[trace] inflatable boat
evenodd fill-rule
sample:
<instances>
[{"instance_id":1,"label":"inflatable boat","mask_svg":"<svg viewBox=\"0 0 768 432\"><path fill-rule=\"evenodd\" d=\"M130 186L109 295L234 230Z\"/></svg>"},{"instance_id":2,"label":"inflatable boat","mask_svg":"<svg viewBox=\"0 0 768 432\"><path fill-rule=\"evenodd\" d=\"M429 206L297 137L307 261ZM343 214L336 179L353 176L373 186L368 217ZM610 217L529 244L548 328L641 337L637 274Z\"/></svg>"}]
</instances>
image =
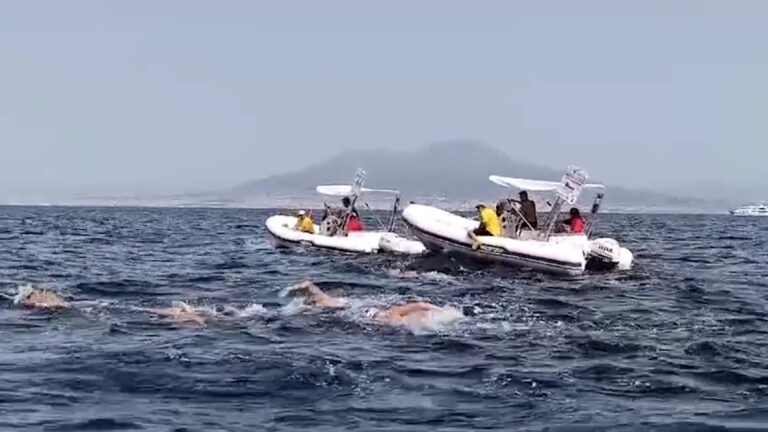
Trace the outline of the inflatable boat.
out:
<instances>
[{"instance_id":1,"label":"inflatable boat","mask_svg":"<svg viewBox=\"0 0 768 432\"><path fill-rule=\"evenodd\" d=\"M319 225L314 224L314 234L295 230L297 216L277 215L269 217L266 222L266 228L278 246L293 246L298 245L315 247L351 253L369 254L384 252L399 254L416 255L425 253L426 249L423 243L400 236L394 230L400 198L399 191L384 189L371 189L362 187L364 173L359 171L355 181L355 186L337 185L316 186L317 192L324 195L350 197L351 205L348 209L332 209L326 205L324 221ZM394 195L395 199L389 223L377 231L347 231L346 225L357 200L361 197L363 193L381 193Z\"/></svg>"},{"instance_id":2,"label":"inflatable boat","mask_svg":"<svg viewBox=\"0 0 768 432\"><path fill-rule=\"evenodd\" d=\"M586 174L572 166L560 182L554 182L491 176L490 181L503 186L522 190L542 192L553 191L557 197L544 226L539 230L523 229L520 223L522 216L517 209L511 209L501 216L502 236L480 236L477 247L467 233L479 227L479 222L429 206L412 204L404 209L403 218L412 229L414 234L430 251L464 255L479 260L499 263L561 274L578 275L589 269L601 270L610 269L626 270L632 266L633 254L613 239L601 238L591 240L587 237L592 228L603 194L599 192L592 207L592 214L588 226L582 234L553 233L557 217L563 204L574 204L584 187L602 189L603 185L585 184Z\"/></svg>"},{"instance_id":3,"label":"inflatable boat","mask_svg":"<svg viewBox=\"0 0 768 432\"><path fill-rule=\"evenodd\" d=\"M293 229L297 220L295 216L275 215L267 219L266 227L279 246L290 246L301 245L335 250L344 252L369 254L383 252L402 254L422 254L427 250L421 242L408 239L392 232L380 231L370 231L350 232L345 236L330 236L318 234L311 234L299 231ZM320 232L320 226L315 225L316 232Z\"/></svg>"}]
</instances>

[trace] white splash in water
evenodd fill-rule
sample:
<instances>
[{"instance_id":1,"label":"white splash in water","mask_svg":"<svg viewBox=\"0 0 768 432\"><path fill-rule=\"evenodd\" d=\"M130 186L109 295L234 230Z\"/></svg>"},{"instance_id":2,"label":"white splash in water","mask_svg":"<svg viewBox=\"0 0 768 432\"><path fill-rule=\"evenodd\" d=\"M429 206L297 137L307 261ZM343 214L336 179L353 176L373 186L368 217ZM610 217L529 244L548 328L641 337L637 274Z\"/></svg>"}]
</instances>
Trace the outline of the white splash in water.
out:
<instances>
[{"instance_id":1,"label":"white splash in water","mask_svg":"<svg viewBox=\"0 0 768 432\"><path fill-rule=\"evenodd\" d=\"M464 318L464 315L456 308L449 306L445 306L441 308L429 311L429 313L423 316L417 315L413 318L406 319L404 326L415 335L420 335L436 333L447 330L451 326L458 321Z\"/></svg>"},{"instance_id":2,"label":"white splash in water","mask_svg":"<svg viewBox=\"0 0 768 432\"><path fill-rule=\"evenodd\" d=\"M294 298L287 304L280 308L281 315L285 315L289 316L294 315L312 308L305 304L304 298Z\"/></svg>"},{"instance_id":3,"label":"white splash in water","mask_svg":"<svg viewBox=\"0 0 768 432\"><path fill-rule=\"evenodd\" d=\"M437 271L431 271L422 274L421 276L425 279L440 282L448 282L452 283L456 281L454 277Z\"/></svg>"},{"instance_id":4,"label":"white splash in water","mask_svg":"<svg viewBox=\"0 0 768 432\"><path fill-rule=\"evenodd\" d=\"M437 282L453 283L456 279L454 277L437 271L431 271L420 273L412 270L390 269L387 272L390 276L409 279L420 279Z\"/></svg>"},{"instance_id":5,"label":"white splash in water","mask_svg":"<svg viewBox=\"0 0 768 432\"><path fill-rule=\"evenodd\" d=\"M32 284L26 284L18 286L17 294L13 298L13 304L19 304L23 303L26 298L36 289Z\"/></svg>"},{"instance_id":6,"label":"white splash in water","mask_svg":"<svg viewBox=\"0 0 768 432\"><path fill-rule=\"evenodd\" d=\"M234 308L240 318L247 318L266 315L267 311L262 304L254 303L249 305L242 309Z\"/></svg>"}]
</instances>

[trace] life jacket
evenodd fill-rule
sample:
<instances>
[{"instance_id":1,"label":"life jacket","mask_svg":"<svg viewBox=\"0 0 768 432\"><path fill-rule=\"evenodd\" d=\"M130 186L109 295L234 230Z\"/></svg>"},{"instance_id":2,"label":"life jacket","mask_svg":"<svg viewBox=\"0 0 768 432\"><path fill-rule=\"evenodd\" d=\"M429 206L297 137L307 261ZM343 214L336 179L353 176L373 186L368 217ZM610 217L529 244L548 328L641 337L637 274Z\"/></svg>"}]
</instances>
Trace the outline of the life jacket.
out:
<instances>
[{"instance_id":1,"label":"life jacket","mask_svg":"<svg viewBox=\"0 0 768 432\"><path fill-rule=\"evenodd\" d=\"M359 219L355 217L350 217L347 224L347 231L361 231L363 230L363 226Z\"/></svg>"},{"instance_id":2,"label":"life jacket","mask_svg":"<svg viewBox=\"0 0 768 432\"><path fill-rule=\"evenodd\" d=\"M494 209L487 207L482 209L480 214L481 220L486 229L494 236L500 236L501 232L501 224L499 218L496 213Z\"/></svg>"},{"instance_id":3,"label":"life jacket","mask_svg":"<svg viewBox=\"0 0 768 432\"><path fill-rule=\"evenodd\" d=\"M584 220L580 217L571 217L570 224L571 229L571 233L583 233L584 231L585 225Z\"/></svg>"},{"instance_id":4,"label":"life jacket","mask_svg":"<svg viewBox=\"0 0 768 432\"><path fill-rule=\"evenodd\" d=\"M301 216L298 221L298 229L303 232L313 234L315 233L314 224L312 220L309 216Z\"/></svg>"}]
</instances>

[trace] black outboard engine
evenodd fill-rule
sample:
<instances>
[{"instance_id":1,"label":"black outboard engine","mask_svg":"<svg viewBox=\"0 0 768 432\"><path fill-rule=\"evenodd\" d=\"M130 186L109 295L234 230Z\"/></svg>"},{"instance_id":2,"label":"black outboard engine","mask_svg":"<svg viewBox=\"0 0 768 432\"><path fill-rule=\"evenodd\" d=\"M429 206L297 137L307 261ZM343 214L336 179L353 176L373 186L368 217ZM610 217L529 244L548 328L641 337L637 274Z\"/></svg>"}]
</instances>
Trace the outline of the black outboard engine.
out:
<instances>
[{"instance_id":1,"label":"black outboard engine","mask_svg":"<svg viewBox=\"0 0 768 432\"><path fill-rule=\"evenodd\" d=\"M516 217L508 212L504 212L500 218L502 234L503 237L512 238L516 238L516 230L517 225Z\"/></svg>"},{"instance_id":2,"label":"black outboard engine","mask_svg":"<svg viewBox=\"0 0 768 432\"><path fill-rule=\"evenodd\" d=\"M319 234L326 236L335 236L340 234L342 230L343 223L343 219L332 213L331 213L321 222L319 229Z\"/></svg>"},{"instance_id":3,"label":"black outboard engine","mask_svg":"<svg viewBox=\"0 0 768 432\"><path fill-rule=\"evenodd\" d=\"M520 230L521 219L518 214L514 210L513 203L506 199L499 201L496 207L496 211L499 216L501 227L503 237L512 238L517 238Z\"/></svg>"},{"instance_id":4,"label":"black outboard engine","mask_svg":"<svg viewBox=\"0 0 768 432\"><path fill-rule=\"evenodd\" d=\"M319 228L319 235L332 236L340 235L343 231L344 219L346 212L342 209L332 208L326 204L322 221Z\"/></svg>"}]
</instances>

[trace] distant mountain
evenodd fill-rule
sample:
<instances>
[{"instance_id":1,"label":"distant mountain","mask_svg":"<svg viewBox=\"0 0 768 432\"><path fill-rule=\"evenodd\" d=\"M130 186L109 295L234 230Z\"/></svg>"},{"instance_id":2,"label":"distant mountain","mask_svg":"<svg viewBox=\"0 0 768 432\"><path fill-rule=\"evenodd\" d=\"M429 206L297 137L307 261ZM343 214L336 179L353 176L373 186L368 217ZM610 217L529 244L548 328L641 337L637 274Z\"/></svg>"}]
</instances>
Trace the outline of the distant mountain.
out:
<instances>
[{"instance_id":1,"label":"distant mountain","mask_svg":"<svg viewBox=\"0 0 768 432\"><path fill-rule=\"evenodd\" d=\"M514 173L518 176L536 178L558 178L562 174L551 169L513 161L505 154L491 147L477 143L451 142L430 145L414 152L372 151L359 151L342 153L322 162L300 170L256 180L241 185L234 190L241 193L301 193L312 192L317 184L328 184L351 183L357 168L363 168L366 172L366 185L371 187L395 188L407 194L434 195L444 195L454 198L472 198L494 186L486 180L490 173Z\"/></svg>"},{"instance_id":2,"label":"distant mountain","mask_svg":"<svg viewBox=\"0 0 768 432\"><path fill-rule=\"evenodd\" d=\"M289 195L306 196L314 193L315 185L351 183L357 168L363 168L366 172L366 185L375 188L394 188L399 190L409 199L416 197L440 197L449 201L488 199L498 199L504 192L488 181L488 175L495 174L526 178L559 181L566 167L557 170L513 160L506 153L487 145L475 142L441 142L410 152L380 151L356 151L339 154L317 164L291 172L250 181L234 188L230 193L235 196L272 195ZM704 210L718 208L720 204L698 198L682 198L654 192L617 187L609 187L605 199L613 206L679 209L692 208Z\"/></svg>"}]
</instances>

